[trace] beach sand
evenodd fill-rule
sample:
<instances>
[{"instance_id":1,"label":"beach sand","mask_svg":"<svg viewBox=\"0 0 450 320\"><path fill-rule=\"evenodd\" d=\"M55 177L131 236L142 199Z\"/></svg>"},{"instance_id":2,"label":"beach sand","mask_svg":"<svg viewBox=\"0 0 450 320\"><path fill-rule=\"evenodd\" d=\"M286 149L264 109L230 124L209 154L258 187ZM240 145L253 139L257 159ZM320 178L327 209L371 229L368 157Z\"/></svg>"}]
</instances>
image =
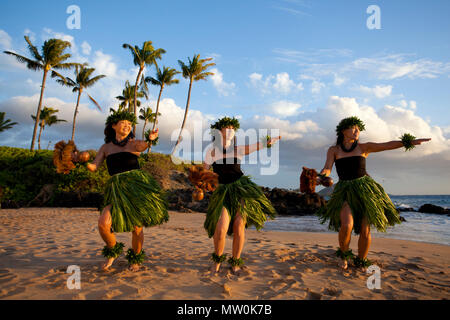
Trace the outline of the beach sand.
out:
<instances>
[{"instance_id":1,"label":"beach sand","mask_svg":"<svg viewBox=\"0 0 450 320\"><path fill-rule=\"evenodd\" d=\"M238 275L232 274L228 264L224 263L219 273L213 276L208 272L213 244L203 228L204 214L170 212L170 221L163 225L145 229L144 249L148 255L140 271L132 272L127 269L127 263L123 255L117 259L109 271L100 271L100 264L105 260L100 254L104 244L98 233L97 222L99 212L92 208L26 208L17 210L7 209L0 210L0 299L342 299L450 299L450 246L382 238L373 239L368 257L380 267L381 289L368 289L367 280L370 275L352 267L344 272L337 269L337 259L334 254L337 246L337 234L327 233L286 232L246 230L246 241L242 255L247 267ZM70 274L65 272L70 264L79 266L81 274L81 289L69 289L66 284ZM125 243L125 250L131 246L131 233L119 233L116 239ZM232 239L227 236L226 253L230 254ZM357 253L357 238L353 236L351 247Z\"/></svg>"}]
</instances>

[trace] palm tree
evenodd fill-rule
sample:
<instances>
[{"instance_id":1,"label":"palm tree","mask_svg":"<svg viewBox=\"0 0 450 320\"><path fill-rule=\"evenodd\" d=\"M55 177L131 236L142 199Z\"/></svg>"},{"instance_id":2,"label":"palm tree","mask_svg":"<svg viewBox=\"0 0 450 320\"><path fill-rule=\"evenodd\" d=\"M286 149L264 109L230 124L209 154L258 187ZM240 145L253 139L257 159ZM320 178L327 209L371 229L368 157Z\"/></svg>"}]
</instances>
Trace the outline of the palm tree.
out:
<instances>
[{"instance_id":1,"label":"palm tree","mask_svg":"<svg viewBox=\"0 0 450 320\"><path fill-rule=\"evenodd\" d=\"M44 130L45 125L51 126L52 125L59 122L66 122L68 121L62 119L58 119L56 115L53 115L59 111L58 109L48 108L45 105L44 108L41 110L39 119L40 123L39 122L40 129L38 139L38 147L39 151L41 149L40 144L42 131ZM36 120L36 116L32 115L30 116L35 120Z\"/></svg>"},{"instance_id":2,"label":"palm tree","mask_svg":"<svg viewBox=\"0 0 450 320\"><path fill-rule=\"evenodd\" d=\"M160 115L159 110L159 105L161 96L165 85L170 86L170 85L179 83L179 80L174 78L175 75L180 73L182 73L173 68L163 66L163 70L162 73L160 68L156 67L156 78L150 77L145 78L145 82L150 82L151 84L160 86L160 90L157 102L156 111L156 115L154 123L153 121L153 126L152 131L155 130L158 115ZM151 151L151 145L149 149Z\"/></svg>"},{"instance_id":3,"label":"palm tree","mask_svg":"<svg viewBox=\"0 0 450 320\"><path fill-rule=\"evenodd\" d=\"M51 70L51 77L58 77L63 80L66 78L53 69L61 70L59 69L69 69L80 64L64 62L72 55L64 52L67 48L71 46L70 42L57 39L50 39L44 42L41 50L42 54L40 54L38 50L25 35L25 39L28 44L28 48L33 58L28 58L10 51L4 51L4 53L14 56L20 62L27 64L27 68L34 71L43 70L43 74L40 97L36 114L32 140L30 150L33 152L37 129L39 121L46 80L48 72Z\"/></svg>"},{"instance_id":4,"label":"palm tree","mask_svg":"<svg viewBox=\"0 0 450 320\"><path fill-rule=\"evenodd\" d=\"M145 138L145 129L146 125L148 122L153 123L155 122L157 117L157 113L153 113L152 109L149 107L145 108L141 108L140 111L139 119L144 120L144 124L143 128L142 137L143 141Z\"/></svg>"},{"instance_id":5,"label":"palm tree","mask_svg":"<svg viewBox=\"0 0 450 320\"><path fill-rule=\"evenodd\" d=\"M122 95L115 98L121 101L120 106L121 109L126 108L128 108L128 111L131 112L131 106L134 105L135 97L136 97L136 106L140 106L141 104L140 100L137 100L137 98L141 98L143 97L148 98L148 96L145 90L141 88L140 89L140 90L136 92L136 96L134 94L135 88L135 86L131 86L128 80L127 80L125 84L125 87L122 92Z\"/></svg>"},{"instance_id":6,"label":"palm tree","mask_svg":"<svg viewBox=\"0 0 450 320\"><path fill-rule=\"evenodd\" d=\"M181 140L181 134L184 128L188 112L190 100L192 85L194 81L202 80L206 80L207 77L215 74L211 72L205 72L206 69L210 67L215 65L215 63L211 63L205 64L213 59L211 58L200 59L200 54L195 54L192 60L188 57L189 64L188 62L187 66L182 60L177 60L180 65L184 79L185 78L190 80L187 101L185 110L184 117L178 138L176 143L171 154L172 156L176 148Z\"/></svg>"},{"instance_id":7,"label":"palm tree","mask_svg":"<svg viewBox=\"0 0 450 320\"><path fill-rule=\"evenodd\" d=\"M100 75L90 78L91 74L95 71L95 68L87 68L87 64L83 64L75 67L75 81L68 77L66 77L65 81L58 79L57 82L63 85L73 88L72 92L78 92L78 96L73 118L72 135L71 140L74 141L75 128L76 124L76 118L78 111L79 104L81 95L84 89L91 87L98 81L107 76L103 75ZM89 98L97 107L101 112L102 110L98 103L86 92Z\"/></svg>"},{"instance_id":8,"label":"palm tree","mask_svg":"<svg viewBox=\"0 0 450 320\"><path fill-rule=\"evenodd\" d=\"M18 123L16 122L11 122L10 118L5 120L5 117L6 113L4 112L0 112L0 132L7 130L11 128Z\"/></svg>"},{"instance_id":9,"label":"palm tree","mask_svg":"<svg viewBox=\"0 0 450 320\"><path fill-rule=\"evenodd\" d=\"M152 41L147 41L143 43L142 49L135 45L134 47L129 44L123 44L123 48L129 49L133 57L134 65L139 66L139 69L134 88L134 114L136 114L137 102L137 90L140 79L146 66L150 66L154 64L157 66L156 59L161 59L162 53L163 55L166 51L160 48L155 50L152 45ZM133 130L135 134L136 127L135 124Z\"/></svg>"}]
</instances>

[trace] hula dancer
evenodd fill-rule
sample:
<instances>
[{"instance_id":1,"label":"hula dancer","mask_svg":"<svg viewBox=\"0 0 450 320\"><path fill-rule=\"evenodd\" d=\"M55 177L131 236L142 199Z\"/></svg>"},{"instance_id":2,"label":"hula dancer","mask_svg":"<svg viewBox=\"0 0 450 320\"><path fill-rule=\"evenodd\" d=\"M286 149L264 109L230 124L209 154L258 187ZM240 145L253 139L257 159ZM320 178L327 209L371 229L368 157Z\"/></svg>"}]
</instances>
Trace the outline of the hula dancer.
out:
<instances>
[{"instance_id":1,"label":"hula dancer","mask_svg":"<svg viewBox=\"0 0 450 320\"><path fill-rule=\"evenodd\" d=\"M399 215L394 205L380 184L373 180L366 172L366 158L370 153L377 152L405 147L405 151L432 139L417 139L409 134L404 134L399 141L392 141L384 143L359 143L360 131L366 130L364 123L356 117L350 117L342 120L336 128L337 138L337 144L328 149L326 162L321 174L327 177L331 172L333 163L336 163L336 169L340 180L335 186L333 193L326 206L319 209L318 214L322 223L329 219L329 229L339 232L339 248L336 253L341 259L340 267L346 270L348 266L347 261L352 258L355 266L365 268L371 264L367 257L368 252L371 241L370 226L374 226L378 231L385 232L387 227L400 223ZM359 235L358 246L358 255L354 256L349 247L352 229Z\"/></svg>"},{"instance_id":2,"label":"hula dancer","mask_svg":"<svg viewBox=\"0 0 450 320\"><path fill-rule=\"evenodd\" d=\"M214 263L211 270L215 272L219 272L220 264L226 260L227 255L223 254L226 235L233 235L233 243L232 256L228 260L232 267L232 272L237 272L244 263L240 256L243 248L245 237L245 228L254 225L258 230L262 228L268 216L273 219L277 213L259 186L250 180L250 176L242 174L240 166L242 156L247 155L264 147L269 147L282 137L268 138L264 141L249 145L236 146L235 130L239 129L240 125L238 119L225 117L212 124L210 128L220 130L220 139L213 138L214 146L206 151L204 168L209 169L211 164L214 172L218 174L219 184L211 196L204 225L209 237L214 239L215 252L211 256ZM233 147L229 146L234 137Z\"/></svg>"},{"instance_id":3,"label":"hula dancer","mask_svg":"<svg viewBox=\"0 0 450 320\"><path fill-rule=\"evenodd\" d=\"M122 253L124 244L116 242L115 232L132 232L132 247L127 252L126 258L131 271L137 271L144 260L146 254L142 248L144 239L143 227L148 227L161 224L168 221L168 204L166 196L158 183L150 174L140 169L138 158L141 152L148 148L148 142L141 140L135 140L134 135L131 131L132 125L136 123L136 116L126 111L115 111L111 108L112 114L106 119L105 142L100 148L94 161L86 166L90 171L94 171L106 160L108 171L111 176L107 183L104 196L104 201L98 222L99 232L106 245L101 253L108 259L102 266L104 270L108 269L116 258ZM149 140L155 140L158 135L158 129L149 134Z\"/></svg>"}]
</instances>

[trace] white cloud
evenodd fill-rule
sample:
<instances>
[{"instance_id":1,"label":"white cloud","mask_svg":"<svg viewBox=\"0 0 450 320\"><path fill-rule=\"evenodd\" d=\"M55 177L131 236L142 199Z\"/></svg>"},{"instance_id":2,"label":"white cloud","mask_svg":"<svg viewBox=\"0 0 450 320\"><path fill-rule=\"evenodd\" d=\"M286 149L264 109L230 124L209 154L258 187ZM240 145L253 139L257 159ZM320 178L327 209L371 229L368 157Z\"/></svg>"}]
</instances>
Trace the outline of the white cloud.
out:
<instances>
[{"instance_id":1,"label":"white cloud","mask_svg":"<svg viewBox=\"0 0 450 320\"><path fill-rule=\"evenodd\" d=\"M84 41L81 46L82 50L82 53L86 55L90 55L91 51L91 46L85 41Z\"/></svg>"},{"instance_id":2,"label":"white cloud","mask_svg":"<svg viewBox=\"0 0 450 320\"><path fill-rule=\"evenodd\" d=\"M116 63L115 63L111 60L113 59L111 55L106 54L101 51L96 51L94 54L92 65L96 70L97 73L106 75L106 76L111 78L115 78L118 76L117 73L118 68Z\"/></svg>"},{"instance_id":3,"label":"white cloud","mask_svg":"<svg viewBox=\"0 0 450 320\"><path fill-rule=\"evenodd\" d=\"M322 59L349 57L352 55L352 51L349 49L340 49L336 48L328 49L313 49L306 51L293 50L289 49L277 48L273 50L273 52L282 56L277 58L278 60L302 63L306 62L310 63L319 61Z\"/></svg>"},{"instance_id":4,"label":"white cloud","mask_svg":"<svg viewBox=\"0 0 450 320\"><path fill-rule=\"evenodd\" d=\"M311 91L313 94L317 94L320 93L321 89L325 87L325 84L319 81L315 80L314 79L311 85Z\"/></svg>"},{"instance_id":5,"label":"white cloud","mask_svg":"<svg viewBox=\"0 0 450 320\"><path fill-rule=\"evenodd\" d=\"M379 99L387 97L391 95L392 91L392 86L390 85L385 86L377 85L376 86L372 88L364 86L360 85L362 86L359 86L358 90L364 93L369 95L373 95Z\"/></svg>"},{"instance_id":6,"label":"white cloud","mask_svg":"<svg viewBox=\"0 0 450 320\"><path fill-rule=\"evenodd\" d=\"M4 50L9 51L15 52L19 54L23 54L20 52L12 49L12 39L8 33L0 28L0 50L1 48L0 57L0 70L5 71L12 71L23 70L27 69L25 64L21 63L14 57L3 53ZM22 49L26 50L25 43Z\"/></svg>"},{"instance_id":7,"label":"white cloud","mask_svg":"<svg viewBox=\"0 0 450 320\"><path fill-rule=\"evenodd\" d=\"M223 79L223 73L218 70L217 68L214 68L210 70L215 74L210 77L213 83L213 84L217 91L218 91L219 95L224 96L233 95L236 86L233 82L229 83L225 82Z\"/></svg>"},{"instance_id":8,"label":"white cloud","mask_svg":"<svg viewBox=\"0 0 450 320\"><path fill-rule=\"evenodd\" d=\"M301 107L301 104L287 101L282 100L284 101L278 101L273 103L269 106L269 110L273 112L276 115L282 118L292 116L298 114Z\"/></svg>"},{"instance_id":9,"label":"white cloud","mask_svg":"<svg viewBox=\"0 0 450 320\"><path fill-rule=\"evenodd\" d=\"M417 107L416 101L412 100L409 101L409 105L408 102L405 100L400 100L399 103L400 107L404 108L408 108L409 107L411 109L415 110Z\"/></svg>"},{"instance_id":10,"label":"white cloud","mask_svg":"<svg viewBox=\"0 0 450 320\"><path fill-rule=\"evenodd\" d=\"M450 76L450 62L437 61L427 58L415 58L415 54L379 54L368 57L363 57L352 60L347 59L352 56L352 51L344 49L330 49L324 52L324 49L314 50L307 52L283 49L275 49L274 52L279 55L277 60L293 63L301 67L303 73L308 74L316 78L338 74L344 74L348 77L354 77L359 73L363 72L363 76L383 80L388 80L404 78L413 79L423 79L436 78L443 75ZM346 61L336 61L336 58L346 59Z\"/></svg>"},{"instance_id":11,"label":"white cloud","mask_svg":"<svg viewBox=\"0 0 450 320\"><path fill-rule=\"evenodd\" d=\"M343 84L347 81L347 79L343 77L341 77L337 74L334 74L334 85L339 86Z\"/></svg>"},{"instance_id":12,"label":"white cloud","mask_svg":"<svg viewBox=\"0 0 450 320\"><path fill-rule=\"evenodd\" d=\"M289 74L285 72L282 72L275 75L269 75L264 79L263 75L258 73L253 73L249 75L250 80L250 84L255 88L259 90L261 94L268 94L274 92L285 95L294 91L303 91L303 87L302 82L296 83L290 78Z\"/></svg>"},{"instance_id":13,"label":"white cloud","mask_svg":"<svg viewBox=\"0 0 450 320\"><path fill-rule=\"evenodd\" d=\"M399 54L393 54L374 58L360 58L352 62L350 66L355 69L364 70L368 71L374 75L379 79L385 79L389 80L406 77L413 79L421 78L425 79L430 78L435 78L441 75L450 73L450 63L446 63L423 58L421 59L407 61L407 55Z\"/></svg>"},{"instance_id":14,"label":"white cloud","mask_svg":"<svg viewBox=\"0 0 450 320\"><path fill-rule=\"evenodd\" d=\"M3 30L0 29L0 47L3 49L7 50L11 49L11 46L12 40L8 33Z\"/></svg>"},{"instance_id":15,"label":"white cloud","mask_svg":"<svg viewBox=\"0 0 450 320\"><path fill-rule=\"evenodd\" d=\"M304 90L303 89L302 83L296 84L295 84L293 80L291 80L288 73L284 72L277 74L275 83L273 84L273 88L277 91L281 93L286 94L290 92L294 89L300 90Z\"/></svg>"}]
</instances>

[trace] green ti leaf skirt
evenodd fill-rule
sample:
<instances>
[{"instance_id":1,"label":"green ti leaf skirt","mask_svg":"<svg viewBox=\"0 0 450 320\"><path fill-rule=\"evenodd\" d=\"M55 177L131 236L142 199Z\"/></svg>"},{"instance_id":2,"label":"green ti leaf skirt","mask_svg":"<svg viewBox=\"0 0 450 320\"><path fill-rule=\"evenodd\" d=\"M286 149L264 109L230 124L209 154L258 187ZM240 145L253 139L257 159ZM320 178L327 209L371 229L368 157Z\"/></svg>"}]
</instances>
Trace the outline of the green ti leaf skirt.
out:
<instances>
[{"instance_id":1,"label":"green ti leaf skirt","mask_svg":"<svg viewBox=\"0 0 450 320\"><path fill-rule=\"evenodd\" d=\"M359 234L361 230L361 225L363 218L367 219L368 223L379 231L386 232L386 227L401 223L399 214L391 200L384 190L383 187L369 176L364 176L359 178L351 180L340 180L336 185L330 199L325 206L321 207L316 213L319 217L322 224L329 220L329 229L335 231L339 231L340 227L340 212L345 201L347 202L352 212L354 223L354 233Z\"/></svg>"},{"instance_id":2,"label":"green ti leaf skirt","mask_svg":"<svg viewBox=\"0 0 450 320\"><path fill-rule=\"evenodd\" d=\"M168 221L169 217L168 212L168 204L167 195L156 180L148 173L140 168L123 172L111 176L107 182L104 195L104 201L100 213L107 205L111 204L112 230L115 232L128 232L133 231L135 226L142 227L148 227L161 224Z\"/></svg>"},{"instance_id":3,"label":"green ti leaf skirt","mask_svg":"<svg viewBox=\"0 0 450 320\"><path fill-rule=\"evenodd\" d=\"M230 222L227 234L232 236L233 230L233 225L234 219L238 211L240 212L243 219L244 219L246 228L252 225L258 230L262 229L267 218L267 216L273 219L277 215L276 211L261 189L257 184L250 180L250 176L244 175L237 180L231 183L225 184L219 184L211 196L207 211L204 227L207 231L210 238L214 235L217 223L221 215L222 209L224 206L227 210L230 218ZM244 207L240 201L243 201Z\"/></svg>"}]
</instances>

